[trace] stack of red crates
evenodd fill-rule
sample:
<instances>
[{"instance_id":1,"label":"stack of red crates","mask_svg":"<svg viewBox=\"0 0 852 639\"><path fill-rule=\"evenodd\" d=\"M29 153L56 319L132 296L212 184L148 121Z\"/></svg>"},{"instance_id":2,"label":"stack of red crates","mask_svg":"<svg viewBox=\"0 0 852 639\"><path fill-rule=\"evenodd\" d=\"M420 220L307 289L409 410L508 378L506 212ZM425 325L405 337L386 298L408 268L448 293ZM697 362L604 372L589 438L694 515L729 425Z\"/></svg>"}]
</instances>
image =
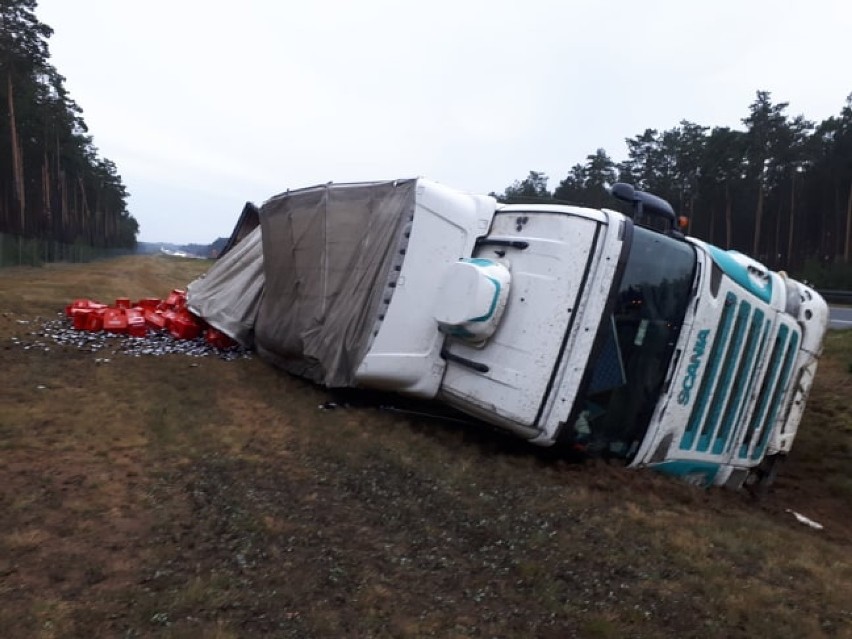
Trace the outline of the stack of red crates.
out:
<instances>
[{"instance_id":1,"label":"stack of red crates","mask_svg":"<svg viewBox=\"0 0 852 639\"><path fill-rule=\"evenodd\" d=\"M158 298L142 298L134 303L127 297L117 298L114 305L110 306L85 298L73 300L65 309L66 315L72 319L74 329L95 332L103 330L138 337L145 337L149 329L154 330L168 330L175 339L194 339L203 333L206 341L210 344L221 349L235 346L235 342L222 332L206 324L204 320L191 313L186 307L186 291L181 289L173 289L164 301Z\"/></svg>"}]
</instances>

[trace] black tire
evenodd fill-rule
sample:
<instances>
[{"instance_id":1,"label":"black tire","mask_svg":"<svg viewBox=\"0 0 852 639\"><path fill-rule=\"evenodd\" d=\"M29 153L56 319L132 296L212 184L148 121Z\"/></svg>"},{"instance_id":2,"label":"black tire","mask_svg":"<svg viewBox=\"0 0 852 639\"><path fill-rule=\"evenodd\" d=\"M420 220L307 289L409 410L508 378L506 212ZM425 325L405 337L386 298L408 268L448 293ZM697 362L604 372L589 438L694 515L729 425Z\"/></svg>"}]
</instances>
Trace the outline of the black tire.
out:
<instances>
[{"instance_id":1,"label":"black tire","mask_svg":"<svg viewBox=\"0 0 852 639\"><path fill-rule=\"evenodd\" d=\"M746 483L748 490L757 498L764 498L768 493L770 488L776 479L781 466L786 459L785 455L776 454L764 458L760 465L753 470Z\"/></svg>"}]
</instances>

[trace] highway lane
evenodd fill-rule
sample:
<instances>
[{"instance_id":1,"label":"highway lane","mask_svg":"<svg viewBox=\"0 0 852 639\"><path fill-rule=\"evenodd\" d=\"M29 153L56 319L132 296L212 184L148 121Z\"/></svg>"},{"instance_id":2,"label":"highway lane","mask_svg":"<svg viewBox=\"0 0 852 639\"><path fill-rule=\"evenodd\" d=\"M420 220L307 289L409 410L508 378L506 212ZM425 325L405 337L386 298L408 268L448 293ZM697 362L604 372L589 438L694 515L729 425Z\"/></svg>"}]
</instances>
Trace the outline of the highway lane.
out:
<instances>
[{"instance_id":1,"label":"highway lane","mask_svg":"<svg viewBox=\"0 0 852 639\"><path fill-rule=\"evenodd\" d=\"M852 307L846 306L839 306L831 305L829 308L830 312L829 321L829 327L835 329L852 329Z\"/></svg>"}]
</instances>

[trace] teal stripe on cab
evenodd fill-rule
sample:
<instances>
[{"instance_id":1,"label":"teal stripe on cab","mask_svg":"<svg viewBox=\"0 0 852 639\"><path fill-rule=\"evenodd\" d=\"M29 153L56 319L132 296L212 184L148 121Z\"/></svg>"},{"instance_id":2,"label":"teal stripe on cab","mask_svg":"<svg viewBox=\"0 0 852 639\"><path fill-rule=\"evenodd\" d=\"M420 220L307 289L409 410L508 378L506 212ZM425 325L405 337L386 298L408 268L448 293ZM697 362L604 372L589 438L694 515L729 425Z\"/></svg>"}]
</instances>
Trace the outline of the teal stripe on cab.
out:
<instances>
[{"instance_id":1,"label":"teal stripe on cab","mask_svg":"<svg viewBox=\"0 0 852 639\"><path fill-rule=\"evenodd\" d=\"M680 443L680 449L687 450L692 448L699 426L704 416L710 396L715 384L724 349L727 344L729 334L735 311L736 297L733 293L727 293L725 301L725 305L716 335L709 356L705 372L702 378L697 398L686 429Z\"/></svg>"},{"instance_id":2,"label":"teal stripe on cab","mask_svg":"<svg viewBox=\"0 0 852 639\"><path fill-rule=\"evenodd\" d=\"M759 408L753 415L749 429L752 438L756 432L759 438L753 452L753 459L762 456L762 447L765 446L769 429L765 427L769 421L764 418L770 405L774 390L777 386L777 382L780 371L780 367L787 340L789 329L786 325L780 325L775 339L775 343L769 364L765 373L761 391L760 404ZM759 434L757 429L760 428Z\"/></svg>"},{"instance_id":3,"label":"teal stripe on cab","mask_svg":"<svg viewBox=\"0 0 852 639\"><path fill-rule=\"evenodd\" d=\"M738 262L730 253L712 245L705 245L715 263L720 267L723 272L738 284L765 302L770 302L772 295L772 281L770 277L765 284L761 283L749 274L747 267Z\"/></svg>"},{"instance_id":4,"label":"teal stripe on cab","mask_svg":"<svg viewBox=\"0 0 852 639\"><path fill-rule=\"evenodd\" d=\"M756 309L752 321L751 331L749 339L754 339L754 344L752 348L751 363L748 370L743 370L744 385L743 400L734 420L735 428L735 436L729 439L726 453L731 450L737 442L742 443L744 439L744 434L748 428L748 423L744 420L749 412L750 400L756 382L759 376L760 364L763 360L768 339L769 330L771 323L765 320L765 315L760 309Z\"/></svg>"},{"instance_id":5,"label":"teal stripe on cab","mask_svg":"<svg viewBox=\"0 0 852 639\"><path fill-rule=\"evenodd\" d=\"M755 361L755 352L757 348L763 317L763 313L758 309L749 322L748 331L744 352L737 368L737 372L733 382L733 396L728 402L724 411L721 428L713 444L713 454L721 454L729 449L731 435L739 430L733 427L739 415L746 389L751 384L746 380L750 380ZM742 301L739 313L747 318L751 310L751 305Z\"/></svg>"},{"instance_id":6,"label":"teal stripe on cab","mask_svg":"<svg viewBox=\"0 0 852 639\"><path fill-rule=\"evenodd\" d=\"M499 298L501 290L501 285L498 280L490 276L486 276L493 284L496 287L492 298L489 310L483 315L466 321L471 322L482 322L486 321L492 317L496 308Z\"/></svg>"},{"instance_id":7,"label":"teal stripe on cab","mask_svg":"<svg viewBox=\"0 0 852 639\"><path fill-rule=\"evenodd\" d=\"M774 428L776 419L781 406L781 401L787 388L792 370L793 363L797 355L799 334L797 332L793 332L786 355L781 376L773 394L771 413L765 424L759 445L755 450L752 456L753 461L760 459L764 452L768 439L769 432Z\"/></svg>"},{"instance_id":8,"label":"teal stripe on cab","mask_svg":"<svg viewBox=\"0 0 852 639\"><path fill-rule=\"evenodd\" d=\"M685 460L672 460L650 465L656 470L679 477L683 477L688 476L700 479L703 486L711 486L719 470L720 464L712 462Z\"/></svg>"},{"instance_id":9,"label":"teal stripe on cab","mask_svg":"<svg viewBox=\"0 0 852 639\"><path fill-rule=\"evenodd\" d=\"M748 456L748 450L751 445L755 427L757 422L756 417L761 410L758 397L755 403L753 410L740 445L739 454L739 458L746 459ZM757 362L763 362L767 351L767 347L770 342L770 334L772 326L772 321L766 320L763 328L760 348L757 355ZM761 377L759 370L756 374L752 376L747 396L750 396L755 382ZM762 379L766 379L767 371L763 371Z\"/></svg>"},{"instance_id":10,"label":"teal stripe on cab","mask_svg":"<svg viewBox=\"0 0 852 639\"><path fill-rule=\"evenodd\" d=\"M713 394L709 414L702 429L697 448L698 451L705 452L710 449L710 443L721 427L719 423L724 409L730 400L730 390L732 386L736 363L740 354L747 324L747 320L750 313L750 305L742 301L739 305L732 338L725 353L721 379Z\"/></svg>"}]
</instances>

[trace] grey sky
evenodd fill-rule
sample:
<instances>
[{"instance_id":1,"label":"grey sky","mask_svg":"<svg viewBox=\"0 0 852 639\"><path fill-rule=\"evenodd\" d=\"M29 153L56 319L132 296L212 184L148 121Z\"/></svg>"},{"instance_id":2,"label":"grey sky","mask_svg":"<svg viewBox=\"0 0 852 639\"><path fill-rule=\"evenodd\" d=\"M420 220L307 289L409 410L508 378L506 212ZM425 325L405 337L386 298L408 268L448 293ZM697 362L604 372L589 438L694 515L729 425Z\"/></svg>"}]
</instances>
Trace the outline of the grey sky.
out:
<instances>
[{"instance_id":1,"label":"grey sky","mask_svg":"<svg viewBox=\"0 0 852 639\"><path fill-rule=\"evenodd\" d=\"M428 2L220 0L39 0L37 16L56 30L50 42L53 63L65 77L102 155L114 160L131 194L128 206L141 225L140 241L206 242L229 234L245 201L259 203L282 190L326 182L425 176L474 193L501 189L535 169L547 173L553 189L573 165L601 146L617 161L626 155L624 140L648 128L669 129L684 118L701 124L738 127L758 89L772 91L774 101L790 102L789 112L817 121L839 113L852 87L848 66L852 51L852 4L846 0L778 1L719 0L701 3L654 1L569 2L432 0Z\"/></svg>"}]
</instances>

